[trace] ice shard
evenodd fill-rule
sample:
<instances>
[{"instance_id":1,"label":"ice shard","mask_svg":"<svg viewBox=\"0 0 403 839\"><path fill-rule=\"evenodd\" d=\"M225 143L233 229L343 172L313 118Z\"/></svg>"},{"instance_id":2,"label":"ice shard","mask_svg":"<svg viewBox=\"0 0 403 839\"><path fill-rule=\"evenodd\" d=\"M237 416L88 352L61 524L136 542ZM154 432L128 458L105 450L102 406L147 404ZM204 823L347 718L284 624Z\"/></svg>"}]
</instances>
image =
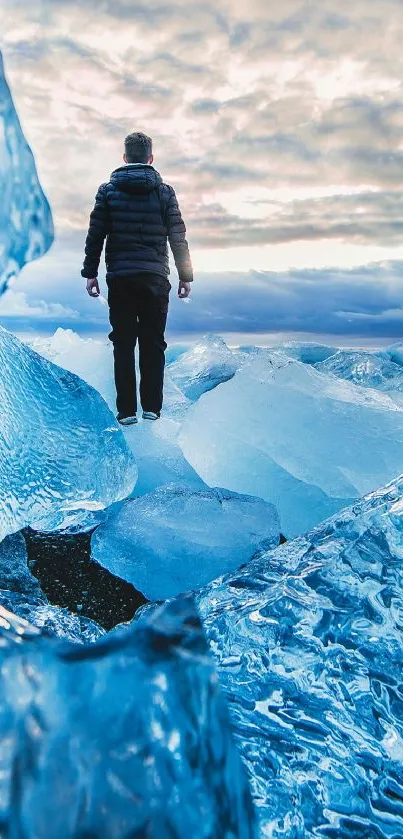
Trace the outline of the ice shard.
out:
<instances>
[{"instance_id":1,"label":"ice shard","mask_svg":"<svg viewBox=\"0 0 403 839\"><path fill-rule=\"evenodd\" d=\"M0 52L0 191L1 195L0 210L0 295L4 292L8 285L25 264L44 254L52 244L54 235L51 211L39 181L33 154L24 136L21 126L5 76L2 57Z\"/></svg>"},{"instance_id":2,"label":"ice shard","mask_svg":"<svg viewBox=\"0 0 403 839\"><path fill-rule=\"evenodd\" d=\"M0 539L28 524L39 530L54 530L80 523L93 511L99 511L130 494L136 481L137 471L133 456L109 408L97 392L78 377L45 360L8 331L0 327L0 363L2 372L0 383Z\"/></svg>"},{"instance_id":3,"label":"ice shard","mask_svg":"<svg viewBox=\"0 0 403 839\"><path fill-rule=\"evenodd\" d=\"M260 836L275 839L301 837L403 837L403 703L402 682L403 636L403 477L357 502L307 534L267 553L239 572L212 583L198 594L197 603L218 667L220 679L228 697L236 739L249 772L254 798L260 814Z\"/></svg>"},{"instance_id":4,"label":"ice shard","mask_svg":"<svg viewBox=\"0 0 403 839\"><path fill-rule=\"evenodd\" d=\"M238 368L240 362L237 357L226 344L220 336L214 335L206 335L201 340L168 366L169 376L185 395L193 401L197 400L203 393L213 389L219 384L232 378Z\"/></svg>"},{"instance_id":5,"label":"ice shard","mask_svg":"<svg viewBox=\"0 0 403 839\"><path fill-rule=\"evenodd\" d=\"M0 823L4 835L34 839L81 839L85 837L177 839L255 839L255 818L246 774L233 741L225 703L192 599L182 598L123 628L113 631L94 645L81 647L47 638L5 611L0 612L2 678L0 684L0 736L2 744L0 783Z\"/></svg>"}]
</instances>

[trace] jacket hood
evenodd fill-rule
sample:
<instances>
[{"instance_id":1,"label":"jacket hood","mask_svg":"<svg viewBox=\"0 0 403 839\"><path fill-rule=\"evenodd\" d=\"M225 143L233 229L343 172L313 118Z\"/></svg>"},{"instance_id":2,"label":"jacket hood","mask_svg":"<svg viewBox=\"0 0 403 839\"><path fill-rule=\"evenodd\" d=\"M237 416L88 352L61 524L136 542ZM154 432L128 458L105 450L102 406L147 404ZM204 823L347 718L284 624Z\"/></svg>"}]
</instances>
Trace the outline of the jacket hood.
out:
<instances>
[{"instance_id":1,"label":"jacket hood","mask_svg":"<svg viewBox=\"0 0 403 839\"><path fill-rule=\"evenodd\" d=\"M150 192L162 183L162 177L152 165L148 164L126 164L115 169L111 174L110 180L117 190L132 194L145 194Z\"/></svg>"}]
</instances>

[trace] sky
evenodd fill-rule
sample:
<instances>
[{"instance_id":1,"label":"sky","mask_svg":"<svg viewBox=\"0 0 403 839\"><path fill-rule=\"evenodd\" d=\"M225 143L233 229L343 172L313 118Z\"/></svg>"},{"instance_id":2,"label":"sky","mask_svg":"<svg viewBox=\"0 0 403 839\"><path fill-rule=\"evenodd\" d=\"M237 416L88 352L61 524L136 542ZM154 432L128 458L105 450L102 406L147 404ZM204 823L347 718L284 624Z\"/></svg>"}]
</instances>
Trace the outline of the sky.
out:
<instances>
[{"instance_id":1,"label":"sky","mask_svg":"<svg viewBox=\"0 0 403 839\"><path fill-rule=\"evenodd\" d=\"M134 130L144 131L154 139L154 166L175 189L186 226L195 279L189 304L175 298L177 274L171 258L172 299L168 326L171 334L220 333L260 337L269 333L335 338L339 343L396 341L403 336L403 127L402 70L403 3L399 0L326 0L311 2L296 0L215 0L202 5L192 0L134 2L127 0L42 0L1 0L0 33L6 74L25 135L34 152L40 181L53 209L56 239L48 254L24 268L11 290L0 300L0 322L23 331L52 331L60 325L83 333L108 330L107 306L86 296L81 270L88 219L98 185L121 163L124 136ZM102 292L107 293L101 268Z\"/></svg>"}]
</instances>

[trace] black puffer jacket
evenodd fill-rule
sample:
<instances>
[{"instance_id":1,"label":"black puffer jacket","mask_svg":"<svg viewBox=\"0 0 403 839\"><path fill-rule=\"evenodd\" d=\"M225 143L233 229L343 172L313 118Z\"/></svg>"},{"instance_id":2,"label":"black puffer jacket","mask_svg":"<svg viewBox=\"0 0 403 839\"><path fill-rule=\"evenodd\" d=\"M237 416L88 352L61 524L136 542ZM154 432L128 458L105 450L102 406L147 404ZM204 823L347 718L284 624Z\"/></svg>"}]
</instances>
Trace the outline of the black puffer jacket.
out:
<instances>
[{"instance_id":1,"label":"black puffer jacket","mask_svg":"<svg viewBox=\"0 0 403 839\"><path fill-rule=\"evenodd\" d=\"M188 244L185 237L186 229L173 187L163 182L160 174L150 164L126 164L112 171L110 181L99 186L92 212L85 247L85 260L81 273L83 277L94 279L97 275L105 237L106 280L150 270L167 278L170 272L167 239L171 247L180 280L190 282L194 279Z\"/></svg>"}]
</instances>

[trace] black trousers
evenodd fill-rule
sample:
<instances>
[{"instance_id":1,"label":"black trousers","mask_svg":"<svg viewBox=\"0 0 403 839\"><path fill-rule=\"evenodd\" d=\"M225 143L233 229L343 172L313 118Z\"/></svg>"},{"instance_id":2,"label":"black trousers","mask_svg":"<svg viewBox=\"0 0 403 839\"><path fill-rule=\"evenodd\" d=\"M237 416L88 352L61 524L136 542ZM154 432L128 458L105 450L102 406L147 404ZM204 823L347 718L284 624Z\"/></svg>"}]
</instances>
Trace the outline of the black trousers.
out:
<instances>
[{"instance_id":1,"label":"black trousers","mask_svg":"<svg viewBox=\"0 0 403 839\"><path fill-rule=\"evenodd\" d=\"M135 347L138 340L139 352L140 384L140 397L143 410L159 413L163 402L163 386L166 344L164 336L168 310L170 283L168 279L160 275L149 272L143 272L127 277L119 277L107 281L108 289L109 318L112 329L108 337L113 342L115 383L117 395L116 404L117 410L126 416L133 416L137 410L137 396L135 362Z\"/></svg>"}]
</instances>

